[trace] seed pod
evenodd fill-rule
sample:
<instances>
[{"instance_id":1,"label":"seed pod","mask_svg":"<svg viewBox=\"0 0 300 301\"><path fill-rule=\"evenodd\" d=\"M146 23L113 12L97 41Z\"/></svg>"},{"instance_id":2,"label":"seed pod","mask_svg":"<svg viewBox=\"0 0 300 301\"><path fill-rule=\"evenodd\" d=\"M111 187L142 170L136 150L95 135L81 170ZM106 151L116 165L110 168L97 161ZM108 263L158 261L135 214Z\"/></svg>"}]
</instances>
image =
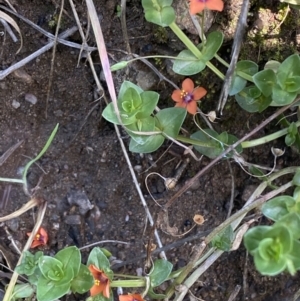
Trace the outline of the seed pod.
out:
<instances>
[{"instance_id":1,"label":"seed pod","mask_svg":"<svg viewBox=\"0 0 300 301\"><path fill-rule=\"evenodd\" d=\"M167 189L167 190L171 190L174 189L177 183L177 179L175 178L166 178L165 181L165 185Z\"/></svg>"}]
</instances>

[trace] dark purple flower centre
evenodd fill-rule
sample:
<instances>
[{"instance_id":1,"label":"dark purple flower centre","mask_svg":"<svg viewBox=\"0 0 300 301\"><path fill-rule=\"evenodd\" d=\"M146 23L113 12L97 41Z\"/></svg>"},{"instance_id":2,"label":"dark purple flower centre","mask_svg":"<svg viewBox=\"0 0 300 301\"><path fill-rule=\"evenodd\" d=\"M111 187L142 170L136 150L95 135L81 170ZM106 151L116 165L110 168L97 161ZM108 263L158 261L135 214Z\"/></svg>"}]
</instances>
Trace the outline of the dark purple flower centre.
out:
<instances>
[{"instance_id":1,"label":"dark purple flower centre","mask_svg":"<svg viewBox=\"0 0 300 301\"><path fill-rule=\"evenodd\" d=\"M181 97L184 103L188 104L189 103L192 101L193 101L194 98L192 93L187 92L183 90L182 89Z\"/></svg>"},{"instance_id":2,"label":"dark purple flower centre","mask_svg":"<svg viewBox=\"0 0 300 301\"><path fill-rule=\"evenodd\" d=\"M210 0L198 0L198 2L205 3L209 1Z\"/></svg>"}]
</instances>

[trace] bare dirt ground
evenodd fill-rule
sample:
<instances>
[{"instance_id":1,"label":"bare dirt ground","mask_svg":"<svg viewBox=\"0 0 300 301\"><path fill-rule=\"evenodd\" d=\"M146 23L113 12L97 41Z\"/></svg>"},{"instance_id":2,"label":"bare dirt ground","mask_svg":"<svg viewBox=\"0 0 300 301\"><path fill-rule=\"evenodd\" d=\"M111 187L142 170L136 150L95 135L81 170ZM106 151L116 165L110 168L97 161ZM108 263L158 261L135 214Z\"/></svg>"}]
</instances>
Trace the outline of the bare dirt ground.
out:
<instances>
[{"instance_id":1,"label":"bare dirt ground","mask_svg":"<svg viewBox=\"0 0 300 301\"><path fill-rule=\"evenodd\" d=\"M128 262L116 270L136 275L136 269L144 265L145 246L151 229L145 227L146 215L137 193L113 127L100 117L106 103L97 94L91 70L84 56L78 60L80 50L58 44L55 55L50 97L47 103L52 51L48 51L0 81L0 156L19 141L23 141L19 148L0 165L1 177L19 178L23 168L30 158L35 157L44 145L55 125L59 122L59 130L49 150L29 171L28 180L32 188L38 185L37 195L49 201L43 226L49 231L50 244L44 251L51 255L68 245L84 246L97 241L112 240L130 242L130 246L119 243L105 243L100 245L110 250L117 259ZM210 231L226 219L231 193L232 179L227 161L223 161L199 179L196 186L189 190L174 203L169 212L170 224L178 228L178 235L191 229L193 214L198 213L205 217L205 224L193 228L185 237L177 237L159 232L164 246L198 234L197 238L166 251L166 255L176 268L181 267L188 262L194 244L200 241L201 231ZM225 301L239 284L242 288L235 300L275 301L292 300L300 285L299 276L282 275L275 277L264 277L255 271L252 260L242 246L238 251L226 253L203 275L192 289L193 295L206 301ZM140 1L127 1L127 25L132 51L139 54L151 54L161 50L172 53L174 49L174 43L168 36L158 43L157 28L144 20ZM152 171L159 172L165 177L174 175L176 166L182 158L182 150L173 147L157 164L154 163L170 145L165 144L160 151L149 155L130 154L130 158L137 171L142 172L153 166L150 170L138 176L150 210L154 214L159 210L158 206L151 200L143 182L147 174ZM0 69L3 70L45 45L47 38L24 22L14 17L21 29L24 41L23 49L16 55L19 44L13 42L7 34L0 36ZM18 256L9 239L10 234L20 247L24 246L27 238L26 233L31 231L35 221L35 211L30 211L20 217L1 224L0 237L1 262L13 268ZM118 0L94 0L102 26L109 53L117 60L125 55L112 49L125 50L120 22L117 12ZM255 60L260 64L277 53L288 55L298 47L295 40L295 28L282 25L276 39L289 46L284 48L281 44L265 46L263 35L259 42L249 38L242 56ZM49 32L54 33L56 20L59 10L58 1L21 0L12 2L19 13ZM269 109L260 115L252 115L241 110L232 99L215 127L241 137L273 111ZM2 216L15 211L28 201L21 185L0 182L0 207ZM247 199L247 194L260 182L243 172L237 164L232 163L235 187L233 212L241 208ZM255 28L255 20L264 27L271 19L281 23L276 18L281 8L279 1L268 1L271 10L267 11L267 18L259 9L268 5L259 1L253 1L248 31L264 30ZM224 16L216 15L213 26L225 31L228 36L223 51L227 52L231 45L229 25L238 14L235 6L228 1ZM271 145L248 150L244 154L250 162L272 166ZM214 83L214 90L203 103L203 111L215 109L221 84L216 78L208 76L202 86ZM166 191L161 179L153 175L148 182L150 190L156 199L168 199L175 191ZM204 158L201 162L191 161L179 182L176 190L210 161ZM173 106L171 98L172 88L154 77L153 89L161 93L165 106ZM152 72L140 64L134 64L127 72L126 78L136 82L137 76ZM61 31L75 25L70 7L66 2ZM298 155L287 149L284 158L278 162L281 167L292 165ZM84 3L75 0L82 23L86 21L86 9ZM94 55L95 67L104 87L105 83L100 75L101 65L95 51ZM81 44L78 32L68 39ZM275 122L259 134L266 134L275 128ZM65 300L83 300L80 296L71 295ZM1 275L2 289L9 279ZM163 65L160 70L168 77L167 66ZM120 73L115 74L116 87L120 82ZM273 144L277 147L285 146L281 140ZM91 35L88 45L95 46ZM124 134L123 139L126 145L129 139ZM30 103L36 97L36 103Z\"/></svg>"}]
</instances>

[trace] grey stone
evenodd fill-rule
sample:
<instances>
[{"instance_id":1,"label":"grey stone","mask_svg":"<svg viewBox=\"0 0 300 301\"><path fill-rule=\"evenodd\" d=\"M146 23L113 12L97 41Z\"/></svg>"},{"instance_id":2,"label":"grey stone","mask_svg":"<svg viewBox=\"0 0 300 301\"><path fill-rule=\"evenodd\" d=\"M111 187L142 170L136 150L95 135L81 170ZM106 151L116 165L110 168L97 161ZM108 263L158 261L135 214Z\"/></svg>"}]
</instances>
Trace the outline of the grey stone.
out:
<instances>
[{"instance_id":1,"label":"grey stone","mask_svg":"<svg viewBox=\"0 0 300 301\"><path fill-rule=\"evenodd\" d=\"M29 102L34 105L37 103L37 97L34 95L30 93L26 93L28 94L25 94L25 99L28 103Z\"/></svg>"},{"instance_id":2,"label":"grey stone","mask_svg":"<svg viewBox=\"0 0 300 301\"><path fill-rule=\"evenodd\" d=\"M75 191L73 190L67 194L67 198L68 202L71 206L75 205L79 207L79 213L82 215L84 215L90 210L94 207L90 202L85 192L83 191Z\"/></svg>"}]
</instances>

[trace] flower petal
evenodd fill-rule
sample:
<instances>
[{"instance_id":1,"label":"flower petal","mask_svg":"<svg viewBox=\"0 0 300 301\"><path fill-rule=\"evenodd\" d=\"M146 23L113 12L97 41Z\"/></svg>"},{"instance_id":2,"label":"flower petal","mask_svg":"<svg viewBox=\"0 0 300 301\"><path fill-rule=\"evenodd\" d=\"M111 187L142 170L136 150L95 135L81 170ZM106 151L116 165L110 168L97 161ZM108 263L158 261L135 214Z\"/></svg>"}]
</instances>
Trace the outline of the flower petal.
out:
<instances>
[{"instance_id":1,"label":"flower petal","mask_svg":"<svg viewBox=\"0 0 300 301\"><path fill-rule=\"evenodd\" d=\"M189 78L185 79L182 83L182 88L185 92L192 93L194 89L194 82Z\"/></svg>"},{"instance_id":2,"label":"flower petal","mask_svg":"<svg viewBox=\"0 0 300 301\"><path fill-rule=\"evenodd\" d=\"M195 102L196 101L200 100L202 98L207 94L207 90L202 87L198 87L194 90L193 94Z\"/></svg>"},{"instance_id":3,"label":"flower petal","mask_svg":"<svg viewBox=\"0 0 300 301\"><path fill-rule=\"evenodd\" d=\"M210 0L206 2L206 8L210 10L222 11L224 7L224 4L222 0Z\"/></svg>"},{"instance_id":4,"label":"flower petal","mask_svg":"<svg viewBox=\"0 0 300 301\"><path fill-rule=\"evenodd\" d=\"M119 295L119 301L133 301L137 300L138 301L144 301L144 300L140 294L129 294L127 295Z\"/></svg>"},{"instance_id":5,"label":"flower petal","mask_svg":"<svg viewBox=\"0 0 300 301\"><path fill-rule=\"evenodd\" d=\"M171 97L175 102L182 102L181 94L181 90L174 90Z\"/></svg>"},{"instance_id":6,"label":"flower petal","mask_svg":"<svg viewBox=\"0 0 300 301\"><path fill-rule=\"evenodd\" d=\"M187 108L187 104L183 102L179 103L180 102L176 103L175 107L181 107L186 109Z\"/></svg>"},{"instance_id":7,"label":"flower petal","mask_svg":"<svg viewBox=\"0 0 300 301\"><path fill-rule=\"evenodd\" d=\"M41 236L42 234L43 239L43 243L46 244L47 244L48 240L48 234L45 229L41 227L38 232L40 233Z\"/></svg>"},{"instance_id":8,"label":"flower petal","mask_svg":"<svg viewBox=\"0 0 300 301\"><path fill-rule=\"evenodd\" d=\"M187 110L190 114L195 115L197 111L197 102L195 101L191 101L187 106Z\"/></svg>"},{"instance_id":9,"label":"flower petal","mask_svg":"<svg viewBox=\"0 0 300 301\"><path fill-rule=\"evenodd\" d=\"M104 288L100 285L93 285L91 289L90 290L90 294L92 297L97 295L101 293L102 293L103 289Z\"/></svg>"},{"instance_id":10,"label":"flower petal","mask_svg":"<svg viewBox=\"0 0 300 301\"><path fill-rule=\"evenodd\" d=\"M118 298L119 296L119 301L132 301L133 299L132 295L119 295Z\"/></svg>"},{"instance_id":11,"label":"flower petal","mask_svg":"<svg viewBox=\"0 0 300 301\"><path fill-rule=\"evenodd\" d=\"M104 284L105 286L103 290L103 293L104 297L109 298L110 294L110 284L108 279L107 282Z\"/></svg>"},{"instance_id":12,"label":"flower petal","mask_svg":"<svg viewBox=\"0 0 300 301\"><path fill-rule=\"evenodd\" d=\"M98 279L99 275L100 273L101 275L102 271L98 269L95 265L91 264L90 264L88 268L89 268L89 270L92 274L94 278Z\"/></svg>"},{"instance_id":13,"label":"flower petal","mask_svg":"<svg viewBox=\"0 0 300 301\"><path fill-rule=\"evenodd\" d=\"M32 244L31 244L30 248L35 248L41 245L43 245L43 243L41 241L37 240L33 240Z\"/></svg>"},{"instance_id":14,"label":"flower petal","mask_svg":"<svg viewBox=\"0 0 300 301\"><path fill-rule=\"evenodd\" d=\"M205 9L205 5L206 3L198 1L199 0L190 0L190 12L193 16L194 15L201 12Z\"/></svg>"}]
</instances>

